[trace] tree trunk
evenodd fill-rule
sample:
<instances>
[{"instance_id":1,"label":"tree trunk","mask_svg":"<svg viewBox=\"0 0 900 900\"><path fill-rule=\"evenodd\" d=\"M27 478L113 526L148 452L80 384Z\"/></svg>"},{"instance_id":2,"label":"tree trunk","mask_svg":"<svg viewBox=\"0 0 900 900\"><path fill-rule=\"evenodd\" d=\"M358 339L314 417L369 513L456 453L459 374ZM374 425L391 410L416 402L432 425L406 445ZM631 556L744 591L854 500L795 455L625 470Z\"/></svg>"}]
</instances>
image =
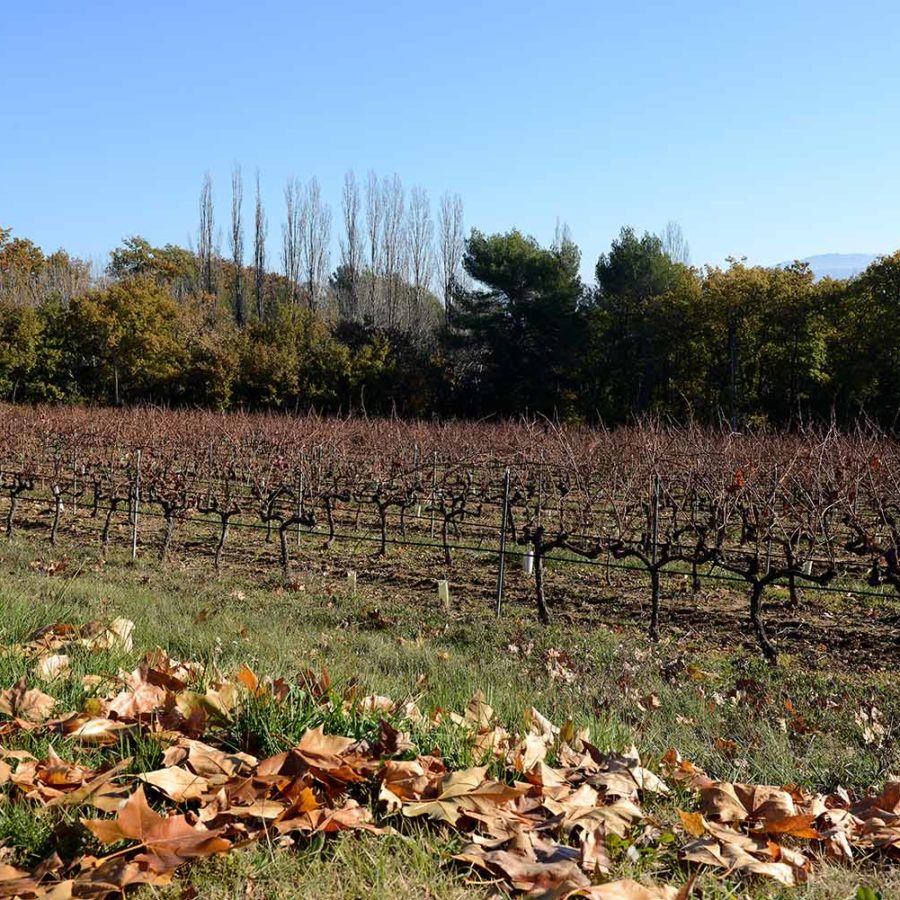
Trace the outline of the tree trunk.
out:
<instances>
[{"instance_id":1,"label":"tree trunk","mask_svg":"<svg viewBox=\"0 0 900 900\"><path fill-rule=\"evenodd\" d=\"M329 498L325 498L325 508L328 527L328 537L323 547L330 550L335 540L336 532L333 511L333 503Z\"/></svg>"},{"instance_id":2,"label":"tree trunk","mask_svg":"<svg viewBox=\"0 0 900 900\"><path fill-rule=\"evenodd\" d=\"M54 517L51 531L50 542L51 546L56 546L58 532L62 510L62 497L58 490L54 490Z\"/></svg>"},{"instance_id":3,"label":"tree trunk","mask_svg":"<svg viewBox=\"0 0 900 900\"><path fill-rule=\"evenodd\" d=\"M699 574L698 566L695 559L692 563L692 589L694 593L698 593L701 590L702 584Z\"/></svg>"},{"instance_id":4,"label":"tree trunk","mask_svg":"<svg viewBox=\"0 0 900 900\"><path fill-rule=\"evenodd\" d=\"M284 577L289 580L291 576L291 563L289 551L289 545L287 533L291 521L287 520L279 525L279 535L281 555L281 560Z\"/></svg>"},{"instance_id":5,"label":"tree trunk","mask_svg":"<svg viewBox=\"0 0 900 900\"><path fill-rule=\"evenodd\" d=\"M6 538L12 538L14 531L14 518L18 503L18 495L15 493L10 493L10 504L6 520Z\"/></svg>"},{"instance_id":6,"label":"tree trunk","mask_svg":"<svg viewBox=\"0 0 900 900\"><path fill-rule=\"evenodd\" d=\"M452 564L449 542L449 528L450 520L445 517L442 526L442 540L445 565L449 568Z\"/></svg>"},{"instance_id":7,"label":"tree trunk","mask_svg":"<svg viewBox=\"0 0 900 900\"><path fill-rule=\"evenodd\" d=\"M648 635L651 641L657 642L659 639L659 618L660 596L660 573L658 567L650 567L651 591L651 615Z\"/></svg>"},{"instance_id":8,"label":"tree trunk","mask_svg":"<svg viewBox=\"0 0 900 900\"><path fill-rule=\"evenodd\" d=\"M175 516L167 511L165 515L165 529L163 541L159 555L159 560L166 560L170 547L175 525Z\"/></svg>"},{"instance_id":9,"label":"tree trunk","mask_svg":"<svg viewBox=\"0 0 900 900\"><path fill-rule=\"evenodd\" d=\"M224 547L227 537L229 529L229 520L225 518L221 520L221 525L220 534L215 553L214 563L214 567L217 572L219 571Z\"/></svg>"},{"instance_id":10,"label":"tree trunk","mask_svg":"<svg viewBox=\"0 0 900 900\"><path fill-rule=\"evenodd\" d=\"M544 593L543 572L543 557L542 534L543 529L539 527L536 531L533 539L534 557L535 581L536 599L539 619L542 624L547 625L550 621L549 611L546 602Z\"/></svg>"},{"instance_id":11,"label":"tree trunk","mask_svg":"<svg viewBox=\"0 0 900 900\"><path fill-rule=\"evenodd\" d=\"M768 662L773 665L777 665L777 652L767 637L762 616L762 596L765 586L759 582L755 582L751 588L750 599L750 618L757 641L763 654Z\"/></svg>"},{"instance_id":12,"label":"tree trunk","mask_svg":"<svg viewBox=\"0 0 900 900\"><path fill-rule=\"evenodd\" d=\"M799 605L799 596L797 591L797 587L795 575L792 573L788 575L789 597L789 608L792 610L796 609Z\"/></svg>"},{"instance_id":13,"label":"tree trunk","mask_svg":"<svg viewBox=\"0 0 900 900\"><path fill-rule=\"evenodd\" d=\"M380 525L380 533L381 541L379 555L383 557L386 556L387 540L387 509L385 508L379 507Z\"/></svg>"},{"instance_id":14,"label":"tree trunk","mask_svg":"<svg viewBox=\"0 0 900 900\"><path fill-rule=\"evenodd\" d=\"M117 504L110 499L110 505L106 515L101 535L101 545L102 555L105 556L108 549L111 521L113 514L115 513Z\"/></svg>"}]
</instances>

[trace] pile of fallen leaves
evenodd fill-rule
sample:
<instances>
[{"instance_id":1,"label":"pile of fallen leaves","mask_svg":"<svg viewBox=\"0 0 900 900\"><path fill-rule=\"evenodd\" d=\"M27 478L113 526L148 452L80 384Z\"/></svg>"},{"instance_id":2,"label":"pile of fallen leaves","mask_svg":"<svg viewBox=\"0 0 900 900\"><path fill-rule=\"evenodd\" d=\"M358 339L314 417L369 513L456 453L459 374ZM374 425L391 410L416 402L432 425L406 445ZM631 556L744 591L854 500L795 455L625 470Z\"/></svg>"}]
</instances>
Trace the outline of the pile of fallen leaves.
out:
<instances>
[{"instance_id":1,"label":"pile of fallen leaves","mask_svg":"<svg viewBox=\"0 0 900 900\"><path fill-rule=\"evenodd\" d=\"M90 694L83 709L60 715L53 697L20 681L0 694L0 736L6 744L35 731L55 739L44 760L20 749L0 749L1 802L30 804L36 816L63 807L91 813L79 821L106 853L64 859L55 853L28 871L12 864L14 848L0 846L0 897L101 898L138 884L166 884L180 867L197 858L226 853L264 838L288 849L317 835L356 830L384 835L405 818L424 819L458 834L463 844L452 860L481 872L480 882L535 897L588 897L633 900L688 897L693 874L705 866L733 878L770 878L789 886L804 882L818 859L851 860L862 853L900 860L900 782L889 783L880 794L855 800L842 791L820 796L800 789L719 782L671 750L654 769L645 766L635 748L619 753L603 752L569 723L557 728L535 709L526 710L522 732L513 734L500 725L482 696L475 696L463 713L422 712L413 700L401 705L383 696L335 695L326 678L305 674L297 685L259 677L246 666L229 677L157 650L146 654L134 672L84 679ZM372 716L372 737L360 740L309 728L291 749L264 759L233 749L229 727L244 703L281 704L298 687L320 706ZM70 678L69 659L75 648L131 650L132 623L119 619L108 625L56 625L40 630L15 649L46 682ZM683 868L683 887L650 887L608 877L618 853L636 861L648 848L657 848L670 873ZM457 730L482 765L453 771L437 749L417 755L410 731L425 733L438 726ZM137 737L158 742L163 766L152 771L135 771L125 753ZM666 796L678 819L668 823L642 804ZM108 760L97 768L74 760L79 752Z\"/></svg>"}]
</instances>

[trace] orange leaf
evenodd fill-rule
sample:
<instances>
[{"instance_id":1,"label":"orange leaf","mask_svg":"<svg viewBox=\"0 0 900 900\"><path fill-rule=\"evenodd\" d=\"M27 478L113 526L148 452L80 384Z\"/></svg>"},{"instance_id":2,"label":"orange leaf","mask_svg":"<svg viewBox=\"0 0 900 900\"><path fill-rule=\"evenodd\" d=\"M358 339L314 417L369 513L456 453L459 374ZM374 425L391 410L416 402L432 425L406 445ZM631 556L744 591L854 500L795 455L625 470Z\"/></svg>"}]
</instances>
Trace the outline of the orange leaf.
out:
<instances>
[{"instance_id":1,"label":"orange leaf","mask_svg":"<svg viewBox=\"0 0 900 900\"><path fill-rule=\"evenodd\" d=\"M229 850L231 846L230 842L218 836L221 830L201 831L189 825L184 816L164 817L153 811L147 803L143 787L139 787L120 810L115 820L82 820L83 824L103 843L113 843L123 840L135 841L151 850L172 854L184 858L204 856Z\"/></svg>"},{"instance_id":2,"label":"orange leaf","mask_svg":"<svg viewBox=\"0 0 900 900\"><path fill-rule=\"evenodd\" d=\"M706 830L705 821L701 813L694 812L678 811L683 827L687 833L696 838L702 837Z\"/></svg>"}]
</instances>

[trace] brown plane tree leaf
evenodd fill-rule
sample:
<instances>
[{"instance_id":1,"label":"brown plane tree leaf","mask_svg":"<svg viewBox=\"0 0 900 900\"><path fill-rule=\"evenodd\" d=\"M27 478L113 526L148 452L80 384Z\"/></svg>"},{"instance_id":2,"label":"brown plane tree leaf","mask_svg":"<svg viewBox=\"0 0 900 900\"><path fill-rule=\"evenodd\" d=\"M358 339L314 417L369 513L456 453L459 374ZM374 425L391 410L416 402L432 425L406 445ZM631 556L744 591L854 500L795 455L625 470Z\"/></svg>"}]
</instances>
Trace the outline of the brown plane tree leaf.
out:
<instances>
[{"instance_id":1,"label":"brown plane tree leaf","mask_svg":"<svg viewBox=\"0 0 900 900\"><path fill-rule=\"evenodd\" d=\"M806 869L783 861L773 862L758 859L735 845L725 844L722 848L724 856L728 864L728 871L745 876L750 875L770 878L780 883L791 887L803 883L806 879Z\"/></svg>"},{"instance_id":2,"label":"brown plane tree leaf","mask_svg":"<svg viewBox=\"0 0 900 900\"><path fill-rule=\"evenodd\" d=\"M605 827L607 831L620 837L624 837L630 828L643 818L643 813L634 803L628 800L618 800L613 804L590 807L580 806L566 810L561 826L564 833L569 833L575 829L592 830L601 825Z\"/></svg>"},{"instance_id":3,"label":"brown plane tree leaf","mask_svg":"<svg viewBox=\"0 0 900 900\"><path fill-rule=\"evenodd\" d=\"M735 786L727 782L715 782L700 789L701 803L705 815L725 823L739 823L744 821L748 818L749 812L735 792Z\"/></svg>"},{"instance_id":4,"label":"brown plane tree leaf","mask_svg":"<svg viewBox=\"0 0 900 900\"><path fill-rule=\"evenodd\" d=\"M133 634L135 626L134 622L119 616L107 625L103 626L93 635L83 639L83 644L92 650L117 650L124 653L130 653L133 647Z\"/></svg>"},{"instance_id":5,"label":"brown plane tree leaf","mask_svg":"<svg viewBox=\"0 0 900 900\"><path fill-rule=\"evenodd\" d=\"M391 829L379 827L373 824L370 809L360 806L355 800L347 800L342 807L335 809L317 808L299 812L276 823L276 829L281 835L294 831L300 831L312 833L331 833L347 830L364 830L376 834L387 834Z\"/></svg>"},{"instance_id":6,"label":"brown plane tree leaf","mask_svg":"<svg viewBox=\"0 0 900 900\"><path fill-rule=\"evenodd\" d=\"M887 784L881 794L863 799L851 805L851 813L862 819L867 819L884 813L900 815L900 781L892 781Z\"/></svg>"},{"instance_id":7,"label":"brown plane tree leaf","mask_svg":"<svg viewBox=\"0 0 900 900\"><path fill-rule=\"evenodd\" d=\"M6 690L0 692L0 713L12 718L23 720L29 723L40 723L45 721L50 715L56 703L55 699L37 689L28 689L26 677L22 676L14 686Z\"/></svg>"},{"instance_id":8,"label":"brown plane tree leaf","mask_svg":"<svg viewBox=\"0 0 900 900\"><path fill-rule=\"evenodd\" d=\"M183 858L205 856L229 850L231 846L230 842L220 837L218 831L201 831L189 825L184 816L165 817L158 814L149 807L142 787L139 787L119 811L115 819L82 820L83 824L103 843L114 843L125 840L134 841L152 851L167 853Z\"/></svg>"},{"instance_id":9,"label":"brown plane tree leaf","mask_svg":"<svg viewBox=\"0 0 900 900\"><path fill-rule=\"evenodd\" d=\"M80 743L98 746L115 746L121 743L126 734L135 729L134 725L98 716L92 716L81 713L60 721L47 724L52 728Z\"/></svg>"},{"instance_id":10,"label":"brown plane tree leaf","mask_svg":"<svg viewBox=\"0 0 900 900\"><path fill-rule=\"evenodd\" d=\"M562 886L569 887L588 886L590 881L578 865L579 854L577 850L543 839L520 834L503 849L488 849L477 843L469 843L452 859L470 864L504 880L514 890L538 894L552 891Z\"/></svg>"},{"instance_id":11,"label":"brown plane tree leaf","mask_svg":"<svg viewBox=\"0 0 900 900\"><path fill-rule=\"evenodd\" d=\"M23 900L30 900L43 892L38 879L34 877L30 871L14 867L0 862L0 898L23 898Z\"/></svg>"},{"instance_id":12,"label":"brown plane tree leaf","mask_svg":"<svg viewBox=\"0 0 900 900\"><path fill-rule=\"evenodd\" d=\"M714 783L701 768L688 760L684 760L675 749L669 748L663 758L663 768L666 775L676 781L686 784L695 789L700 789Z\"/></svg>"},{"instance_id":13,"label":"brown plane tree leaf","mask_svg":"<svg viewBox=\"0 0 900 900\"><path fill-rule=\"evenodd\" d=\"M695 838L701 837L706 831L706 825L704 820L702 814L694 812L687 812L682 810L678 810L682 825L687 833Z\"/></svg>"},{"instance_id":14,"label":"brown plane tree leaf","mask_svg":"<svg viewBox=\"0 0 900 900\"><path fill-rule=\"evenodd\" d=\"M592 831L587 831L582 835L580 849L580 863L583 870L590 876L608 873L612 864L606 848L606 827L602 825Z\"/></svg>"},{"instance_id":15,"label":"brown plane tree leaf","mask_svg":"<svg viewBox=\"0 0 900 900\"><path fill-rule=\"evenodd\" d=\"M798 813L792 795L787 791L781 788L762 785L748 785L739 783L734 785L735 792L747 810L751 818L756 819L767 825L771 825L782 820L794 818Z\"/></svg>"},{"instance_id":16,"label":"brown plane tree leaf","mask_svg":"<svg viewBox=\"0 0 900 900\"><path fill-rule=\"evenodd\" d=\"M96 775L80 786L49 801L47 807L88 805L105 812L114 812L125 804L130 794L130 787L126 784L115 784L115 780L127 770L131 763L131 758L126 758L113 767Z\"/></svg>"},{"instance_id":17,"label":"brown plane tree leaf","mask_svg":"<svg viewBox=\"0 0 900 900\"><path fill-rule=\"evenodd\" d=\"M238 752L228 752L217 749L196 739L180 738L177 742L167 749L162 760L166 767L184 765L197 775L209 778L224 776L228 778L249 774L258 766L258 760L249 754Z\"/></svg>"},{"instance_id":18,"label":"brown plane tree leaf","mask_svg":"<svg viewBox=\"0 0 900 900\"><path fill-rule=\"evenodd\" d=\"M492 808L522 796L531 788L528 784L509 785L504 783L486 779L486 767L476 767L449 773L442 778L436 797L405 803L402 809L403 815L410 817L425 816L454 825L468 809L488 815Z\"/></svg>"},{"instance_id":19,"label":"brown plane tree leaf","mask_svg":"<svg viewBox=\"0 0 900 900\"><path fill-rule=\"evenodd\" d=\"M552 814L561 816L560 828L567 834L577 829L592 831L601 826L609 832L623 838L630 828L643 817L643 813L635 803L628 799L619 799L610 804L603 803L597 791L588 784L582 784L573 792L569 786L565 786L560 790L546 791L541 803Z\"/></svg>"},{"instance_id":20,"label":"brown plane tree leaf","mask_svg":"<svg viewBox=\"0 0 900 900\"><path fill-rule=\"evenodd\" d=\"M387 804L389 811L399 810L403 801L421 800L426 794L436 795L436 787L447 772L443 763L435 757L419 757L415 760L409 761L387 760L380 773L382 783L379 800Z\"/></svg>"},{"instance_id":21,"label":"brown plane tree leaf","mask_svg":"<svg viewBox=\"0 0 900 900\"><path fill-rule=\"evenodd\" d=\"M707 822L706 827L710 834L693 841L683 848L681 855L686 861L724 869L731 873L769 878L787 886L794 886L806 880L809 863L803 855L760 838L745 835L724 825Z\"/></svg>"},{"instance_id":22,"label":"brown plane tree leaf","mask_svg":"<svg viewBox=\"0 0 900 900\"><path fill-rule=\"evenodd\" d=\"M114 803L100 805L99 808L114 809L120 804L122 789L110 783L129 765L130 760L126 760L111 769L99 772L79 765L63 762L50 746L48 750L48 758L44 760L26 760L20 763L10 780L30 799L39 800L48 806L75 805L88 802L98 805L101 796L117 795Z\"/></svg>"},{"instance_id":23,"label":"brown plane tree leaf","mask_svg":"<svg viewBox=\"0 0 900 900\"><path fill-rule=\"evenodd\" d=\"M854 856L851 844L863 823L847 809L832 809L821 813L815 821L815 826L820 835L820 839L824 842L827 852L832 856L844 860L852 860Z\"/></svg>"},{"instance_id":24,"label":"brown plane tree leaf","mask_svg":"<svg viewBox=\"0 0 900 900\"><path fill-rule=\"evenodd\" d=\"M632 746L627 752L621 754L617 753L604 754L591 744L583 740L584 747L599 768L599 774L588 779L589 783L601 788L606 794L632 799L637 799L636 791L663 794L668 794L668 788L658 776L641 765L639 754L636 748Z\"/></svg>"},{"instance_id":25,"label":"brown plane tree leaf","mask_svg":"<svg viewBox=\"0 0 900 900\"><path fill-rule=\"evenodd\" d=\"M570 898L589 898L589 900L684 900L688 895L688 891L682 891L672 886L660 886L648 887L629 879L622 879L602 884L579 888L562 895L558 900L570 900Z\"/></svg>"},{"instance_id":26,"label":"brown plane tree leaf","mask_svg":"<svg viewBox=\"0 0 900 900\"><path fill-rule=\"evenodd\" d=\"M321 727L306 730L295 750L310 765L324 770L339 769L344 765L343 757L356 742L351 738L324 734Z\"/></svg>"},{"instance_id":27,"label":"brown plane tree leaf","mask_svg":"<svg viewBox=\"0 0 900 900\"><path fill-rule=\"evenodd\" d=\"M167 691L164 687L154 684L147 680L147 667L143 665L131 674L126 682L126 689L122 691L108 704L107 714L118 719L129 720L136 720L151 714L165 705Z\"/></svg>"},{"instance_id":28,"label":"brown plane tree leaf","mask_svg":"<svg viewBox=\"0 0 900 900\"><path fill-rule=\"evenodd\" d=\"M209 783L206 778L179 766L173 766L140 774L138 778L142 781L155 787L176 803L183 803L187 801L199 799L209 790Z\"/></svg>"},{"instance_id":29,"label":"brown plane tree leaf","mask_svg":"<svg viewBox=\"0 0 900 900\"><path fill-rule=\"evenodd\" d=\"M74 896L96 898L111 896L121 896L126 888L138 885L164 886L171 882L173 872L183 861L180 857L169 854L162 856L152 853L142 853L129 859L122 856L101 860L91 857L84 857L81 861L81 870L71 883Z\"/></svg>"},{"instance_id":30,"label":"brown plane tree leaf","mask_svg":"<svg viewBox=\"0 0 900 900\"><path fill-rule=\"evenodd\" d=\"M400 731L382 718L379 723L378 739L372 750L373 755L381 758L399 755L410 751L414 746L409 732Z\"/></svg>"},{"instance_id":31,"label":"brown plane tree leaf","mask_svg":"<svg viewBox=\"0 0 900 900\"><path fill-rule=\"evenodd\" d=\"M760 830L771 836L777 836L784 835L796 838L817 840L823 837L812 824L816 817L808 814L799 814L769 821L764 820L760 826Z\"/></svg>"},{"instance_id":32,"label":"brown plane tree leaf","mask_svg":"<svg viewBox=\"0 0 900 900\"><path fill-rule=\"evenodd\" d=\"M65 654L46 654L38 659L35 670L39 677L46 681L52 681L67 675L70 667L70 657Z\"/></svg>"}]
</instances>

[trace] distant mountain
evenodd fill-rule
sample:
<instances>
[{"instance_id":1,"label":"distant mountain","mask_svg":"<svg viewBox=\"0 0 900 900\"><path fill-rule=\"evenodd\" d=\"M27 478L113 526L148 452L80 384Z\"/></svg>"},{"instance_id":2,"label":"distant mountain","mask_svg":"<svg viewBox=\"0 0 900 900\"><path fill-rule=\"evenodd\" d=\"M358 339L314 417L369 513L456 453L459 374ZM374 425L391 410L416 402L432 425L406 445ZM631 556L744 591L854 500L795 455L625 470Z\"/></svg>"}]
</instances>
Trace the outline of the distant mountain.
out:
<instances>
[{"instance_id":1,"label":"distant mountain","mask_svg":"<svg viewBox=\"0 0 900 900\"><path fill-rule=\"evenodd\" d=\"M870 254L851 254L833 253L813 256L800 260L809 264L817 279L829 277L836 279L846 279L858 274L870 265L878 257ZM781 263L780 266L785 266L791 263Z\"/></svg>"}]
</instances>

